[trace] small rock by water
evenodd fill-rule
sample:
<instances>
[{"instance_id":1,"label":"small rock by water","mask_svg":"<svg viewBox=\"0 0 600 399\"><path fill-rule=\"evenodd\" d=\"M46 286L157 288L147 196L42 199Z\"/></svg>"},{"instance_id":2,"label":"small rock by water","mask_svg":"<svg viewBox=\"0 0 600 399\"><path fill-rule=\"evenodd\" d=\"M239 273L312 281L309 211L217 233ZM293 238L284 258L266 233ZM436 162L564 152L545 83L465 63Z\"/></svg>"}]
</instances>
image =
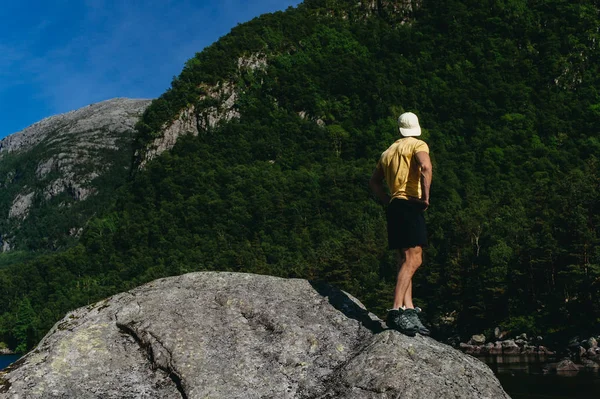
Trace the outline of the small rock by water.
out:
<instances>
[{"instance_id":1,"label":"small rock by water","mask_svg":"<svg viewBox=\"0 0 600 399\"><path fill-rule=\"evenodd\" d=\"M546 366L544 370L547 374L549 372L564 373L575 373L579 372L581 367L579 366L569 359L564 359L559 362L554 363L550 363Z\"/></svg>"},{"instance_id":2,"label":"small rock by water","mask_svg":"<svg viewBox=\"0 0 600 399\"><path fill-rule=\"evenodd\" d=\"M485 335L481 334L479 335L473 335L469 341L468 342L469 345L481 345L485 344L486 340L486 339Z\"/></svg>"}]
</instances>

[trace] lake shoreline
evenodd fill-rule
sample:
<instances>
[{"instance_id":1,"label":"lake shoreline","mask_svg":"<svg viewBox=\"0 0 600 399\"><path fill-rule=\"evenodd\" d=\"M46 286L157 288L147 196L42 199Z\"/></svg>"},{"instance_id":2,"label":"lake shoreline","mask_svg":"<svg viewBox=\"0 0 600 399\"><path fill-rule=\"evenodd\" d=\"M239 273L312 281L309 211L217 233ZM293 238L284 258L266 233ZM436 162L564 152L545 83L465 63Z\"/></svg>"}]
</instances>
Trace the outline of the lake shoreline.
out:
<instances>
[{"instance_id":1,"label":"lake shoreline","mask_svg":"<svg viewBox=\"0 0 600 399\"><path fill-rule=\"evenodd\" d=\"M490 356L476 357L487 364L492 370L500 382L504 390L514 399L528 399L533 397L547 399L597 399L600 395L600 372L588 370L557 372L547 372L548 362L534 360L526 362L519 361L520 356L504 356L500 359L494 359ZM548 359L552 361L557 359Z\"/></svg>"},{"instance_id":2,"label":"lake shoreline","mask_svg":"<svg viewBox=\"0 0 600 399\"><path fill-rule=\"evenodd\" d=\"M541 335L531 339L524 333L510 339L496 329L493 339L488 341L485 335L481 334L472 336L467 343L462 342L455 346L456 349L480 359L490 366L496 366L500 364L511 363L544 365L542 370L544 374L554 373L566 376L573 375L580 371L591 372L600 372L600 347L598 343L600 337L593 336L583 340L578 337L572 338L567 345L561 346L559 350L552 350L543 345L544 341Z\"/></svg>"},{"instance_id":3,"label":"lake shoreline","mask_svg":"<svg viewBox=\"0 0 600 399\"><path fill-rule=\"evenodd\" d=\"M3 354L1 355L0 356L0 372L10 365L11 364L15 362L20 358L21 358L21 355L13 354L7 355Z\"/></svg>"}]
</instances>

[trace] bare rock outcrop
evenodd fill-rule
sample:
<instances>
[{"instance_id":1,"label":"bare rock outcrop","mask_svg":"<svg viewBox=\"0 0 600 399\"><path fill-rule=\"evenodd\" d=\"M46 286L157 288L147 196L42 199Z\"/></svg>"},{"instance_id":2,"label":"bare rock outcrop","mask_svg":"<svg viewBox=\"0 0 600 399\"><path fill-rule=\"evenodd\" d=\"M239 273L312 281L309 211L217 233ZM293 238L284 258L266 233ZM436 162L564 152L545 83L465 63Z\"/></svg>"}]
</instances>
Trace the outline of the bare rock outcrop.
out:
<instances>
[{"instance_id":1,"label":"bare rock outcrop","mask_svg":"<svg viewBox=\"0 0 600 399\"><path fill-rule=\"evenodd\" d=\"M222 122L227 122L240 117L236 105L239 95L237 89L233 83L225 82L212 86L204 86L205 95L200 96L196 105L192 104L181 110L176 119L162 126L160 135L156 138L143 150L143 154L136 154L141 157L140 167L144 167L147 163L164 152L173 148L179 138L188 134L196 136L201 133L205 133L214 128ZM258 55L252 55L246 58L239 58L238 67L239 71L262 69L266 67L266 58Z\"/></svg>"},{"instance_id":2,"label":"bare rock outcrop","mask_svg":"<svg viewBox=\"0 0 600 399\"><path fill-rule=\"evenodd\" d=\"M482 362L429 338L419 336L412 338L384 328L381 322L352 297L330 286L302 280L233 273L202 272L158 280L90 306L71 312L49 332L36 349L0 373L0 398L47 398L62 397L85 398L262 398L508 398L490 369Z\"/></svg>"},{"instance_id":3,"label":"bare rock outcrop","mask_svg":"<svg viewBox=\"0 0 600 399\"><path fill-rule=\"evenodd\" d=\"M117 137L113 133L121 133L128 130L132 130L140 115L152 100L139 100L123 98L116 98L94 104L66 113L46 118L34 124L19 132L10 135L0 141L0 153L28 150L41 143L48 138L52 143L63 144L77 139L77 144L79 148L99 146L114 146ZM93 134L104 130L105 134Z\"/></svg>"},{"instance_id":4,"label":"bare rock outcrop","mask_svg":"<svg viewBox=\"0 0 600 399\"><path fill-rule=\"evenodd\" d=\"M19 194L14 198L13 203L9 211L8 216L10 218L23 218L27 215L28 211L32 204L33 200L34 192L30 192L26 194Z\"/></svg>"},{"instance_id":5,"label":"bare rock outcrop","mask_svg":"<svg viewBox=\"0 0 600 399\"><path fill-rule=\"evenodd\" d=\"M347 0L343 2L333 2L328 6L316 8L316 16L339 17L346 19L362 21L375 15L382 16L391 23L400 24L410 23L414 21L414 13L422 7L423 0L363 0L359 1L351 0Z\"/></svg>"}]
</instances>

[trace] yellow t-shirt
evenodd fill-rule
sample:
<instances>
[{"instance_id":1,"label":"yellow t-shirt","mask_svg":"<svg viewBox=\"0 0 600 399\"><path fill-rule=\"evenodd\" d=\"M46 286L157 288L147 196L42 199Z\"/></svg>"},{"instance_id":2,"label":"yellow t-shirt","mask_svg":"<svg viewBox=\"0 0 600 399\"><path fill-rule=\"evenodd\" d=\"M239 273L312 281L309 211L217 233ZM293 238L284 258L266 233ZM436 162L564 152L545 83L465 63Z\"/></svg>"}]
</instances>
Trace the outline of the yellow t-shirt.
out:
<instances>
[{"instance_id":1,"label":"yellow t-shirt","mask_svg":"<svg viewBox=\"0 0 600 399\"><path fill-rule=\"evenodd\" d=\"M387 184L391 194L391 198L407 199L412 198L421 199L421 190L420 177L421 179L420 167L414 155L418 152L425 152L429 154L429 147L425 142L414 137L404 137L394 142L382 155L376 167L382 169Z\"/></svg>"}]
</instances>

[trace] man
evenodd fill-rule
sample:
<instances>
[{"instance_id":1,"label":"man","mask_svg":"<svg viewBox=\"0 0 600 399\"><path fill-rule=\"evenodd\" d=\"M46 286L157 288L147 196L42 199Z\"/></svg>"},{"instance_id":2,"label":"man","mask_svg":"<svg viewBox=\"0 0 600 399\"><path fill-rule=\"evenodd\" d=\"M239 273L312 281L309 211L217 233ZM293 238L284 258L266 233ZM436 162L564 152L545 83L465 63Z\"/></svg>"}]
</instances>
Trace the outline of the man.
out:
<instances>
[{"instance_id":1,"label":"man","mask_svg":"<svg viewBox=\"0 0 600 399\"><path fill-rule=\"evenodd\" d=\"M423 335L429 335L429 330L423 325L418 316L419 309L414 306L412 298L412 277L422 262L422 248L427 246L427 234L423 212L429 207L432 170L428 145L423 141L416 138L422 134L417 116L412 112L400 114L398 121L401 138L391 145L382 155L370 180L370 187L381 201L388 205L386 210L389 248L398 250L398 264L399 268L395 290L393 307L388 313L387 322L390 327L410 336L414 336L417 332ZM391 195L386 194L383 183L385 179Z\"/></svg>"}]
</instances>

